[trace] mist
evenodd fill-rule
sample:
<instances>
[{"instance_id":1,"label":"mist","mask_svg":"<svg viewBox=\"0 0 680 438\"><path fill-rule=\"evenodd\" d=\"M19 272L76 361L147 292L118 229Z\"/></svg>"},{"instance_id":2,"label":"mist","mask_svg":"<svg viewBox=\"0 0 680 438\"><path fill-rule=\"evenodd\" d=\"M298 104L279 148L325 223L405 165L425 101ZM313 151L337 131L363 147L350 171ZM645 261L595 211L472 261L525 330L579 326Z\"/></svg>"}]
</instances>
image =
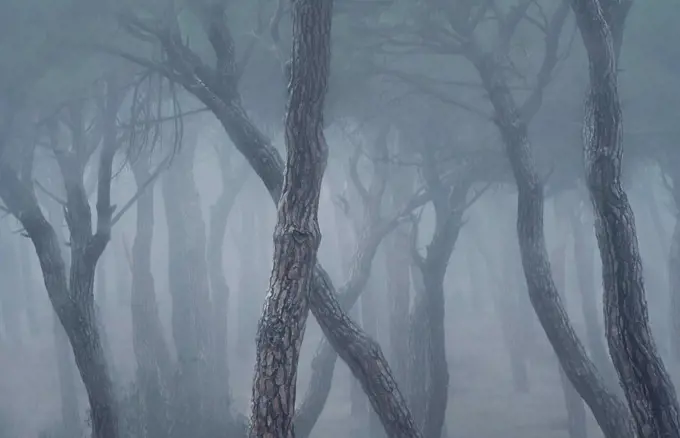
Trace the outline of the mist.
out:
<instances>
[{"instance_id":1,"label":"mist","mask_svg":"<svg viewBox=\"0 0 680 438\"><path fill-rule=\"evenodd\" d=\"M387 438L680 438L680 409L675 388L680 378L680 192L679 105L680 2L617 0L229 0L0 0L0 438Z\"/></svg>"}]
</instances>

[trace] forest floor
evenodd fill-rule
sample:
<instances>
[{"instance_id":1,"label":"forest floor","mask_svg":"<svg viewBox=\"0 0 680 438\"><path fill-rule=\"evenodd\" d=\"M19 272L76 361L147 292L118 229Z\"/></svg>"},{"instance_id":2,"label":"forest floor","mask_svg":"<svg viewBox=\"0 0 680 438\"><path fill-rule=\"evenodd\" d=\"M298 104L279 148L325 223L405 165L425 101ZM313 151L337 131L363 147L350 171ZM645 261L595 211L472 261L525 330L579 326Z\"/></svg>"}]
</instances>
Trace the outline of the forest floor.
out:
<instances>
[{"instance_id":1,"label":"forest floor","mask_svg":"<svg viewBox=\"0 0 680 438\"><path fill-rule=\"evenodd\" d=\"M451 378L450 397L447 420L448 436L454 438L567 438L564 402L555 361L543 335L539 333L543 358L532 365L529 372L532 391L526 394L518 394L513 390L508 363L508 358L497 321L493 313L471 317L448 317L447 344ZM33 438L59 418L59 388L52 335L45 333L20 347L4 344L0 349L0 413L11 418L13 425L11 433L0 430L0 438ZM339 362L329 403L312 435L318 437L343 438L348 436L350 423L349 370ZM245 413L250 395L250 382L254 357L252 353L241 357L241 366L233 365L231 379L237 407ZM310 361L320 336L316 323L310 321L300 371L299 399L303 396L308 382ZM110 337L116 357L131 357L130 333L120 329ZM122 375L131 376L134 368L129 364L118 364L117 369ZM596 438L602 436L593 420L589 418L590 436ZM78 383L82 394L83 414L86 406L82 384ZM119 321L121 325L129 327L128 321Z\"/></svg>"}]
</instances>

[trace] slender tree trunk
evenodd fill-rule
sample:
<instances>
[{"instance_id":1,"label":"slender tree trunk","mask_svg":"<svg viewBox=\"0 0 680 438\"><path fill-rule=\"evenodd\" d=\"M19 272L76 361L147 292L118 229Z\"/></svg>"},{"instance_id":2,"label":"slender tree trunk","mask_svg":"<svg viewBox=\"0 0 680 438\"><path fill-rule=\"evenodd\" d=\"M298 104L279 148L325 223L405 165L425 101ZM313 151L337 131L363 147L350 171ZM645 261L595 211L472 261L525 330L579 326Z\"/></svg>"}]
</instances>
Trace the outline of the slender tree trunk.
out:
<instances>
[{"instance_id":1,"label":"slender tree trunk","mask_svg":"<svg viewBox=\"0 0 680 438\"><path fill-rule=\"evenodd\" d=\"M159 316L155 290L155 283L151 266L154 223L154 185L152 182L136 200L136 231L131 251L131 305L133 348L137 364L136 379L142 396L145 427L148 438L166 438L171 436L169 406L170 398L169 387L172 375L170 353L163 335L163 329ZM143 154L131 166L139 191L151 176L148 154Z\"/></svg>"},{"instance_id":2,"label":"slender tree trunk","mask_svg":"<svg viewBox=\"0 0 680 438\"><path fill-rule=\"evenodd\" d=\"M607 438L632 438L634 434L625 405L608 389L577 336L566 313L551 274L544 234L544 204L543 185L535 165L532 148L528 138L527 126L520 116L519 110L507 84L504 67L501 61L492 54L484 53L478 48L470 56L478 72L494 109L498 125L518 188L517 227L521 256L530 300L565 373L576 389L589 406Z\"/></svg>"},{"instance_id":3,"label":"slender tree trunk","mask_svg":"<svg viewBox=\"0 0 680 438\"><path fill-rule=\"evenodd\" d=\"M198 140L198 132L195 126L185 136L182 148L172 167L163 176L162 188L168 232L169 289L172 299L172 332L178 359L173 418L173 436L180 438L205 435L210 425L209 413L213 410L212 402L213 384L210 380L210 365L214 351L212 341L211 306L206 255L206 235L199 194L194 181L194 161Z\"/></svg>"},{"instance_id":4,"label":"slender tree trunk","mask_svg":"<svg viewBox=\"0 0 680 438\"><path fill-rule=\"evenodd\" d=\"M561 366L559 366L559 372L565 403L567 415L567 425L570 438L587 438L586 413L582 399L566 376ZM564 303L566 304L566 254L567 250L566 243L561 243L554 251L551 260L551 264L553 267L553 275L556 287Z\"/></svg>"},{"instance_id":5,"label":"slender tree trunk","mask_svg":"<svg viewBox=\"0 0 680 438\"><path fill-rule=\"evenodd\" d=\"M586 104L586 114L584 124L584 147L586 178L596 217L596 232L602 260L605 297L605 331L612 360L620 379L633 416L639 437L680 437L680 409L673 384L659 355L649 325L641 261L636 234L634 215L620 181L622 153L622 119L617 80L617 61L623 24L629 5L621 1L572 0L572 4L589 58L590 88Z\"/></svg>"},{"instance_id":6,"label":"slender tree trunk","mask_svg":"<svg viewBox=\"0 0 680 438\"><path fill-rule=\"evenodd\" d=\"M287 153L286 171L278 207L278 218L274 233L274 258L269 290L258 329L255 373L252 396L251 437L295 437L293 418L295 410L297 368L308 312L308 295L321 237L318 221L318 209L322 183L328 156L328 149L323 131L323 109L330 67L331 28L333 0L296 0L292 2L293 43L289 97L285 125Z\"/></svg>"}]
</instances>

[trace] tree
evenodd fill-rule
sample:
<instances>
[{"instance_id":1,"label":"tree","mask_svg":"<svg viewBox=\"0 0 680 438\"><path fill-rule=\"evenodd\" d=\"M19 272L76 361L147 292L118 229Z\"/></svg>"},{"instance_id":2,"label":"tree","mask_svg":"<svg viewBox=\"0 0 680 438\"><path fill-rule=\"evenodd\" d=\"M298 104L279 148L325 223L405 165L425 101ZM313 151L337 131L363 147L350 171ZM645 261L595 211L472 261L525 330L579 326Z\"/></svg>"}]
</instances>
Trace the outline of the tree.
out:
<instances>
[{"instance_id":1,"label":"tree","mask_svg":"<svg viewBox=\"0 0 680 438\"><path fill-rule=\"evenodd\" d=\"M57 234L40 209L30 181L23 180L5 156L0 165L0 195L8 209L20 222L34 245L39 258L49 298L72 346L76 362L87 391L91 410L93 436L97 438L117 438L119 418L111 379L104 355L99 325L96 319L93 288L96 264L110 237L113 208L110 201L110 190L113 160L118 144L115 122L122 99L120 86L112 75L107 79L103 103L100 108L102 145L99 161L96 233L92 228L91 212L83 182L83 173L87 160L100 142L89 142L81 136L73 136L71 147L58 146L53 152L61 172L66 193L65 214L70 234L71 264L68 277ZM85 121L84 108L77 102L67 107L68 117L65 123L70 123L74 133L80 133ZM7 140L3 138L2 151L6 152Z\"/></svg>"},{"instance_id":2,"label":"tree","mask_svg":"<svg viewBox=\"0 0 680 438\"><path fill-rule=\"evenodd\" d=\"M589 59L590 87L586 103L586 112L583 132L586 179L596 217L596 233L603 265L605 320L605 331L611 356L632 413L638 435L642 437L680 437L680 411L674 387L659 355L649 325L641 259L638 246L634 216L621 182L622 136L622 114L618 91L617 74L618 61L622 43L625 18L632 4L631 0L572 0L572 5Z\"/></svg>"},{"instance_id":3,"label":"tree","mask_svg":"<svg viewBox=\"0 0 680 438\"><path fill-rule=\"evenodd\" d=\"M287 157L281 197L278 203L278 219L274 234L274 261L268 294L258 328L255 375L252 396L251 437L294 437L293 418L295 407L297 368L308 312L308 290L311 283L321 237L318 221L318 209L322 181L328 157L328 148L323 131L323 111L330 66L331 27L333 0L294 0L292 4L293 34L293 49L290 68L289 99L286 113L285 130Z\"/></svg>"}]
</instances>

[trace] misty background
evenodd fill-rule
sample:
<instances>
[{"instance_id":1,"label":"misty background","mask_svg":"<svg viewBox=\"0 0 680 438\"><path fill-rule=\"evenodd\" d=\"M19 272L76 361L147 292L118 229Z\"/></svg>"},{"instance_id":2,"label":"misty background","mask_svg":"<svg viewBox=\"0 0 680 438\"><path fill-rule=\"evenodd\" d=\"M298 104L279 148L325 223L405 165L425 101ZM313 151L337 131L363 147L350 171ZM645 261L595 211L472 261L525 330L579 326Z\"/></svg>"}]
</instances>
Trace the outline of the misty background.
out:
<instances>
[{"instance_id":1,"label":"misty background","mask_svg":"<svg viewBox=\"0 0 680 438\"><path fill-rule=\"evenodd\" d=\"M269 142L285 155L283 131L291 27L286 1L224 1L215 21L233 37L233 52L211 39L216 24L204 15L208 0L80 1L0 0L0 160L19 177L0 180L0 347L0 438L60 438L88 436L90 402L64 327L55 314L60 295L47 296L46 286L61 268L72 290L94 292L94 315L72 321L73 333L99 330L102 352L123 417L121 437L195 437L242 436L243 417L250 409L257 326L271 275L276 208L261 180L234 145L241 134ZM426 340L444 355L446 370L443 437L579 438L603 436L592 414L566 379L529 299L517 239L517 190L486 90L472 61L458 50L438 1L378 0L335 0L331 73L325 110L326 136L330 151L319 210L322 241L318 256L354 321L379 344L416 418L427 416L421 385L432 377L417 352L421 298L428 288L441 288L444 338ZM602 276L591 204L583 179L582 139L583 107L589 80L586 52L569 5L559 0L532 0L512 32L504 28L523 0L496 0L470 30L482 46L502 53L504 73L522 112L545 188L545 231L553 278L578 336L611 392L622 395L608 352L603 329ZM635 215L651 324L656 345L676 385L680 376L677 291L671 280L680 267L672 249L680 246L678 164L680 50L677 45L680 2L660 0L634 3L626 23L618 72L624 119L624 184ZM296 427L298 436L384 438L385 432L356 379L341 359L336 362L315 319L309 317L300 359L297 403L307 425ZM14 213L15 207L29 215L31 198L54 230L60 247L40 262L37 253L55 248L36 247ZM98 257L90 256L74 229L97 234L101 188L109 184L112 210L110 239ZM482 6L470 1L451 1L451 16L471 20ZM330 387L315 386L314 367L332 378ZM93 261L94 283L89 283L82 260ZM110 152L110 178L100 173ZM236 61L224 67L225 53ZM64 266L52 263L60 253Z\"/></svg>"}]
</instances>

